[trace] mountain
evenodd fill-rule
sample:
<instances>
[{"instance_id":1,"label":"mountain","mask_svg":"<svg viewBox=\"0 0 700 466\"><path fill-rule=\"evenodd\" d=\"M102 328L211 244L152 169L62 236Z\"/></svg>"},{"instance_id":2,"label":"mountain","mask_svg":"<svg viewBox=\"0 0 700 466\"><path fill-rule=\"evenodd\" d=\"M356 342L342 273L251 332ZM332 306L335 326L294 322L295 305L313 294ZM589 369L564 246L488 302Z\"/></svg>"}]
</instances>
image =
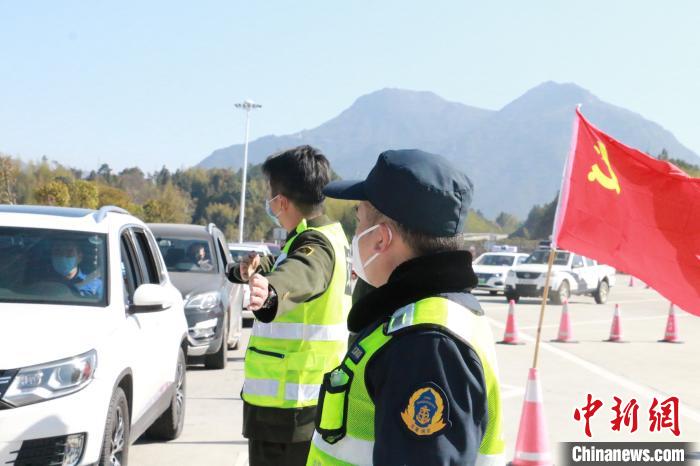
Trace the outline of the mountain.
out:
<instances>
[{"instance_id":1,"label":"mountain","mask_svg":"<svg viewBox=\"0 0 700 466\"><path fill-rule=\"evenodd\" d=\"M364 177L381 151L391 148L419 148L446 156L471 177L476 187L474 206L492 218L503 210L523 218L533 205L549 202L559 189L563 164L568 152L575 106L580 103L584 114L591 122L623 142L655 155L665 148L672 157L698 164L700 160L696 154L678 142L669 131L635 113L604 102L577 85L546 82L530 90L498 111L487 110L445 100L433 93L391 89L383 89L361 97L338 116L315 128L284 136L266 136L253 141L249 145L249 163L259 163L276 151L302 144L318 146L328 156L335 171L345 178ZM215 151L198 165L203 168L224 167L239 168L242 160L243 145L235 145Z\"/></svg>"}]
</instances>

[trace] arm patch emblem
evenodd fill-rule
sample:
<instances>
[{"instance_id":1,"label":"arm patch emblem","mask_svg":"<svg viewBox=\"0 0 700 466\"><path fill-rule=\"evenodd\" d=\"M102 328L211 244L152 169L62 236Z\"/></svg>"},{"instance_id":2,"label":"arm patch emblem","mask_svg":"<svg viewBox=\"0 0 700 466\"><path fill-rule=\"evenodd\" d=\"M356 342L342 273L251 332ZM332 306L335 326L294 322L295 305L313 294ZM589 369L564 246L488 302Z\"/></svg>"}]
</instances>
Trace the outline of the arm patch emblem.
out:
<instances>
[{"instance_id":1,"label":"arm patch emblem","mask_svg":"<svg viewBox=\"0 0 700 466\"><path fill-rule=\"evenodd\" d=\"M433 435L441 431L450 425L449 416L449 405L443 390L433 383L428 383L415 390L410 397L405 408L401 413L401 420L410 432L420 437L425 437Z\"/></svg>"},{"instance_id":2,"label":"arm patch emblem","mask_svg":"<svg viewBox=\"0 0 700 466\"><path fill-rule=\"evenodd\" d=\"M314 249L312 247L308 246L302 246L297 250L298 252L307 255L305 256L309 256L313 254L314 253Z\"/></svg>"}]
</instances>

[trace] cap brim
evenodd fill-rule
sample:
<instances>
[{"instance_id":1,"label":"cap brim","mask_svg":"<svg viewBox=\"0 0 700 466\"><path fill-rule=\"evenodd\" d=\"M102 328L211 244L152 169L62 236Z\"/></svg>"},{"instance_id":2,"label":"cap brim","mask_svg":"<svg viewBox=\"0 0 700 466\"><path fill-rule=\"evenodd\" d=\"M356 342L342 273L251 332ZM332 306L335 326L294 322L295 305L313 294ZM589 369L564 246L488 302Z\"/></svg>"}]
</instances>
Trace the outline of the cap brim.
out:
<instances>
[{"instance_id":1,"label":"cap brim","mask_svg":"<svg viewBox=\"0 0 700 466\"><path fill-rule=\"evenodd\" d=\"M365 190L365 181L341 180L343 181L335 181L331 182L324 188L323 193L328 197L338 199L363 201L368 199Z\"/></svg>"}]
</instances>

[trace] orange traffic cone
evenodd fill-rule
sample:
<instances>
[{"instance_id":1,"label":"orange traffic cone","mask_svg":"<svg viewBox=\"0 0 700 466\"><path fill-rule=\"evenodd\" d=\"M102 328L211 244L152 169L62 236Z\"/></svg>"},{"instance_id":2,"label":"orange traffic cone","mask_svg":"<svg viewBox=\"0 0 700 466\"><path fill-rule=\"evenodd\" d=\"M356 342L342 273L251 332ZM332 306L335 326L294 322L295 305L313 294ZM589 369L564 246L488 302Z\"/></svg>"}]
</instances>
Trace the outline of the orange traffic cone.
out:
<instances>
[{"instance_id":1,"label":"orange traffic cone","mask_svg":"<svg viewBox=\"0 0 700 466\"><path fill-rule=\"evenodd\" d=\"M558 333L557 338L552 340L553 342L566 343L579 343L573 339L573 334L571 324L569 317L568 306L568 302L566 299L563 304L562 311Z\"/></svg>"},{"instance_id":2,"label":"orange traffic cone","mask_svg":"<svg viewBox=\"0 0 700 466\"><path fill-rule=\"evenodd\" d=\"M504 335L503 340L498 342L499 344L520 345L525 344L520 340L515 317L515 304L514 300L509 300L509 308L505 332Z\"/></svg>"},{"instance_id":3,"label":"orange traffic cone","mask_svg":"<svg viewBox=\"0 0 700 466\"><path fill-rule=\"evenodd\" d=\"M658 342L675 343L683 343L679 338L677 326L676 324L675 307L673 304L670 304L669 312L665 331L665 335L663 339Z\"/></svg>"},{"instance_id":4,"label":"orange traffic cone","mask_svg":"<svg viewBox=\"0 0 700 466\"><path fill-rule=\"evenodd\" d=\"M605 340L607 342L615 342L620 343L624 342L622 338L621 316L620 309L618 304L616 304L615 307L610 333L609 339Z\"/></svg>"},{"instance_id":5,"label":"orange traffic cone","mask_svg":"<svg viewBox=\"0 0 700 466\"><path fill-rule=\"evenodd\" d=\"M634 277L631 275L630 274L629 287L634 287L635 285L634 281Z\"/></svg>"},{"instance_id":6,"label":"orange traffic cone","mask_svg":"<svg viewBox=\"0 0 700 466\"><path fill-rule=\"evenodd\" d=\"M537 369L531 368L528 375L528 379L515 449L515 457L510 464L514 466L549 466L553 464L549 449L548 434L545 421L542 393L537 373Z\"/></svg>"}]
</instances>

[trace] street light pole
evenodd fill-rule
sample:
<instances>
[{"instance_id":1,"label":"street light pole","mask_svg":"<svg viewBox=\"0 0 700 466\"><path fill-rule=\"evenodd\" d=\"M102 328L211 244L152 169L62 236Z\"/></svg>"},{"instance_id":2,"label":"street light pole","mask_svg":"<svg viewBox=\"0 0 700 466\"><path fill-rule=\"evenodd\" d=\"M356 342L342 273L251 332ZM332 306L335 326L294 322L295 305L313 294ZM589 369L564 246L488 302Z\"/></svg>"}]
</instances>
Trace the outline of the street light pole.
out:
<instances>
[{"instance_id":1,"label":"street light pole","mask_svg":"<svg viewBox=\"0 0 700 466\"><path fill-rule=\"evenodd\" d=\"M250 100L245 100L244 102L235 104L235 107L246 111L246 128L245 132L244 155L242 175L242 183L239 220L239 243L243 242L245 208L245 201L247 177L248 154L249 134L250 112L251 110L261 108L262 106Z\"/></svg>"}]
</instances>

